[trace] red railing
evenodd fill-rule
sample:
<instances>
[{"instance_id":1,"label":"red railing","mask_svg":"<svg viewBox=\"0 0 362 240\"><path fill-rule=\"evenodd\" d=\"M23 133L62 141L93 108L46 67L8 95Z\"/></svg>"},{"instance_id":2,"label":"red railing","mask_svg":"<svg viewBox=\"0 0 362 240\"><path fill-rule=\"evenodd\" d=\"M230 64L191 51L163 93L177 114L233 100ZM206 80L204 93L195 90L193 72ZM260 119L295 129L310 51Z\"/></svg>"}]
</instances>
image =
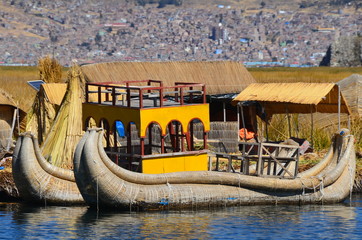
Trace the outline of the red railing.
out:
<instances>
[{"instance_id":1,"label":"red railing","mask_svg":"<svg viewBox=\"0 0 362 240\"><path fill-rule=\"evenodd\" d=\"M86 83L86 94L85 99L87 103L110 104L114 106L134 107L138 108L151 107L164 107L165 104L181 105L190 104L194 104L194 100L197 96L200 99L199 103L206 103L206 89L205 84L176 82L174 86L170 87L164 87L162 81L154 80L142 80L138 81L112 82L90 83ZM145 106L145 100L152 100L153 106L149 105ZM97 95L91 99L90 94ZM164 102L165 98L169 100L167 103ZM134 102L139 101L138 107ZM155 87L151 84L157 85Z\"/></svg>"}]
</instances>

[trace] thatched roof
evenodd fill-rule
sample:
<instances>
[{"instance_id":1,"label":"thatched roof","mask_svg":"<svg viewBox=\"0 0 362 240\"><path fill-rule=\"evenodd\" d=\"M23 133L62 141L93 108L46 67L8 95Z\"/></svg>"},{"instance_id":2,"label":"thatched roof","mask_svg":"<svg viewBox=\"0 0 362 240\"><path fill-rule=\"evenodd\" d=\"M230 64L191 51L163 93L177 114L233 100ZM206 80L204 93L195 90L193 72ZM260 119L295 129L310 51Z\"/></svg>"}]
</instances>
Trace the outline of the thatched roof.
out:
<instances>
[{"instance_id":1,"label":"thatched roof","mask_svg":"<svg viewBox=\"0 0 362 240\"><path fill-rule=\"evenodd\" d=\"M164 86L174 86L175 81L176 82L202 83L206 84L206 91L208 95L231 93L238 93L250 84L256 82L252 76L241 63L228 61L217 61L213 62L116 62L92 64L82 66L81 69L85 77L88 82L116 82L132 80L145 80L149 79L156 80L160 80L164 82Z\"/></svg>"},{"instance_id":2,"label":"thatched roof","mask_svg":"<svg viewBox=\"0 0 362 240\"><path fill-rule=\"evenodd\" d=\"M7 105L11 106L15 108L18 107L18 103L17 105L16 103L12 96L2 89L0 89L0 105Z\"/></svg>"},{"instance_id":3,"label":"thatched roof","mask_svg":"<svg viewBox=\"0 0 362 240\"><path fill-rule=\"evenodd\" d=\"M235 104L241 101L254 101L263 102L266 108L267 113L270 114L286 113L287 111L290 113L311 113L309 112L338 113L338 85L331 83L256 83L250 85L237 96L232 102ZM350 113L349 109L342 94L341 103L341 113Z\"/></svg>"},{"instance_id":4,"label":"thatched roof","mask_svg":"<svg viewBox=\"0 0 362 240\"><path fill-rule=\"evenodd\" d=\"M47 83L41 85L41 91L44 91L44 93L48 101L52 104L60 105L65 94L67 88L67 84L65 83Z\"/></svg>"},{"instance_id":5,"label":"thatched roof","mask_svg":"<svg viewBox=\"0 0 362 240\"><path fill-rule=\"evenodd\" d=\"M337 83L340 87L343 94L347 103L350 108L352 115L356 115L357 116L362 117L362 75L356 74L354 74L342 80Z\"/></svg>"}]
</instances>

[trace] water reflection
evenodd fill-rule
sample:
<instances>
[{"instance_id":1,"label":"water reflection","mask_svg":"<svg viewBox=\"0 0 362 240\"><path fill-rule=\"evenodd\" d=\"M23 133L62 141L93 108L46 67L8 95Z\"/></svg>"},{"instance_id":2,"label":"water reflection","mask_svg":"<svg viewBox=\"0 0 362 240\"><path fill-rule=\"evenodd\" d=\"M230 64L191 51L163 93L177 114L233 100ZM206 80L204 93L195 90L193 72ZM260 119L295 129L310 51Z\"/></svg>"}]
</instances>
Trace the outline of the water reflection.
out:
<instances>
[{"instance_id":1,"label":"water reflection","mask_svg":"<svg viewBox=\"0 0 362 240\"><path fill-rule=\"evenodd\" d=\"M351 201L344 204L331 205L285 206L257 206L235 207L215 210L171 212L137 213L99 212L83 207L31 207L20 204L0 204L0 220L2 224L0 231L0 239L19 239L23 238L30 239L58 238L77 239L102 239L106 238L127 239L267 239L289 239L293 238L304 239L324 238L359 239L362 233L358 226L361 224L362 208L362 197L358 194Z\"/></svg>"}]
</instances>

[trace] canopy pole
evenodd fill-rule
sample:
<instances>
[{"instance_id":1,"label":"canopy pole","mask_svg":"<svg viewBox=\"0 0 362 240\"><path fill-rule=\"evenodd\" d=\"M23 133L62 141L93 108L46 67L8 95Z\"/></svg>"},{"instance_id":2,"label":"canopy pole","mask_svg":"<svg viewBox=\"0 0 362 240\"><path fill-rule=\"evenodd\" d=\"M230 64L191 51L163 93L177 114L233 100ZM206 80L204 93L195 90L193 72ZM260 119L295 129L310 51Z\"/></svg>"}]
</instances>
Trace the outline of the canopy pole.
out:
<instances>
[{"instance_id":1,"label":"canopy pole","mask_svg":"<svg viewBox=\"0 0 362 240\"><path fill-rule=\"evenodd\" d=\"M341 113L341 95L340 86L338 85L337 84L338 88L338 131L340 131L341 123L340 115Z\"/></svg>"},{"instance_id":2,"label":"canopy pole","mask_svg":"<svg viewBox=\"0 0 362 240\"><path fill-rule=\"evenodd\" d=\"M14 110L12 122L11 131L10 131L8 140L6 149L7 153L9 151L13 140L12 136L13 136L14 129L16 124L17 114L18 110L17 112L18 109L17 108L15 109Z\"/></svg>"},{"instance_id":3,"label":"canopy pole","mask_svg":"<svg viewBox=\"0 0 362 240\"><path fill-rule=\"evenodd\" d=\"M266 141L268 142L269 141L268 128L268 124L267 115L265 111L265 103L263 103L263 106L265 114L265 129L266 133L265 131L266 137Z\"/></svg>"},{"instance_id":4,"label":"canopy pole","mask_svg":"<svg viewBox=\"0 0 362 240\"><path fill-rule=\"evenodd\" d=\"M291 133L291 125L289 111L287 104L286 106L286 112L287 116L288 124L289 137L290 139L292 134Z\"/></svg>"},{"instance_id":5,"label":"canopy pole","mask_svg":"<svg viewBox=\"0 0 362 240\"><path fill-rule=\"evenodd\" d=\"M20 136L20 115L19 108L17 108L17 123L18 133Z\"/></svg>"},{"instance_id":6,"label":"canopy pole","mask_svg":"<svg viewBox=\"0 0 362 240\"><path fill-rule=\"evenodd\" d=\"M240 126L240 107L238 103L237 106L237 122L238 126L237 124L239 130ZM238 133L238 141L240 141L240 137Z\"/></svg>"},{"instance_id":7,"label":"canopy pole","mask_svg":"<svg viewBox=\"0 0 362 240\"><path fill-rule=\"evenodd\" d=\"M241 111L242 121L244 132L244 142L246 142L246 135L245 120L243 110L243 105L241 105Z\"/></svg>"},{"instance_id":8,"label":"canopy pole","mask_svg":"<svg viewBox=\"0 0 362 240\"><path fill-rule=\"evenodd\" d=\"M348 116L348 129L351 130L351 118L349 113Z\"/></svg>"},{"instance_id":9,"label":"canopy pole","mask_svg":"<svg viewBox=\"0 0 362 240\"><path fill-rule=\"evenodd\" d=\"M223 119L225 123L226 121L226 109L225 102L223 102Z\"/></svg>"}]
</instances>

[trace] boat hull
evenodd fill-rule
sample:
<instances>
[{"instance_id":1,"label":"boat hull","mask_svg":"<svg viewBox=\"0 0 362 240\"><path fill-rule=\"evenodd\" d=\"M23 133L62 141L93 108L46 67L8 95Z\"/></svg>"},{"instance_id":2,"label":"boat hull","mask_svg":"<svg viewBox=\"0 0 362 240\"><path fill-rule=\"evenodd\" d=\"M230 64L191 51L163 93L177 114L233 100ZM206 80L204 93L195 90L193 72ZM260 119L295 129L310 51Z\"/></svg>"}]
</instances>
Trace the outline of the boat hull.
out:
<instances>
[{"instance_id":1,"label":"boat hull","mask_svg":"<svg viewBox=\"0 0 362 240\"><path fill-rule=\"evenodd\" d=\"M238 205L271 204L301 204L334 203L343 201L350 194L353 184L355 168L355 157L353 145L353 136L339 136L344 140L334 145L335 150L343 145L343 152L334 150L333 155L339 154L339 157L333 157L329 159L328 168L310 172L318 172L318 175L306 175L292 179L286 179L266 178L254 176L249 176L233 173L204 171L194 172L180 172L164 174L149 174L135 173L121 168L112 163L110 159L106 157L101 143L102 131L98 129L92 129L86 133L77 148L74 160L74 169L76 181L83 196L88 205L100 208L116 208L122 210L151 210L174 209L194 209Z\"/></svg>"},{"instance_id":2,"label":"boat hull","mask_svg":"<svg viewBox=\"0 0 362 240\"><path fill-rule=\"evenodd\" d=\"M55 167L46 161L41 154L36 138L31 134L27 133L19 137L14 151L13 158L12 169L14 181L22 199L29 202L44 204L61 205L73 205L84 204L84 201L76 185L73 171Z\"/></svg>"}]
</instances>

